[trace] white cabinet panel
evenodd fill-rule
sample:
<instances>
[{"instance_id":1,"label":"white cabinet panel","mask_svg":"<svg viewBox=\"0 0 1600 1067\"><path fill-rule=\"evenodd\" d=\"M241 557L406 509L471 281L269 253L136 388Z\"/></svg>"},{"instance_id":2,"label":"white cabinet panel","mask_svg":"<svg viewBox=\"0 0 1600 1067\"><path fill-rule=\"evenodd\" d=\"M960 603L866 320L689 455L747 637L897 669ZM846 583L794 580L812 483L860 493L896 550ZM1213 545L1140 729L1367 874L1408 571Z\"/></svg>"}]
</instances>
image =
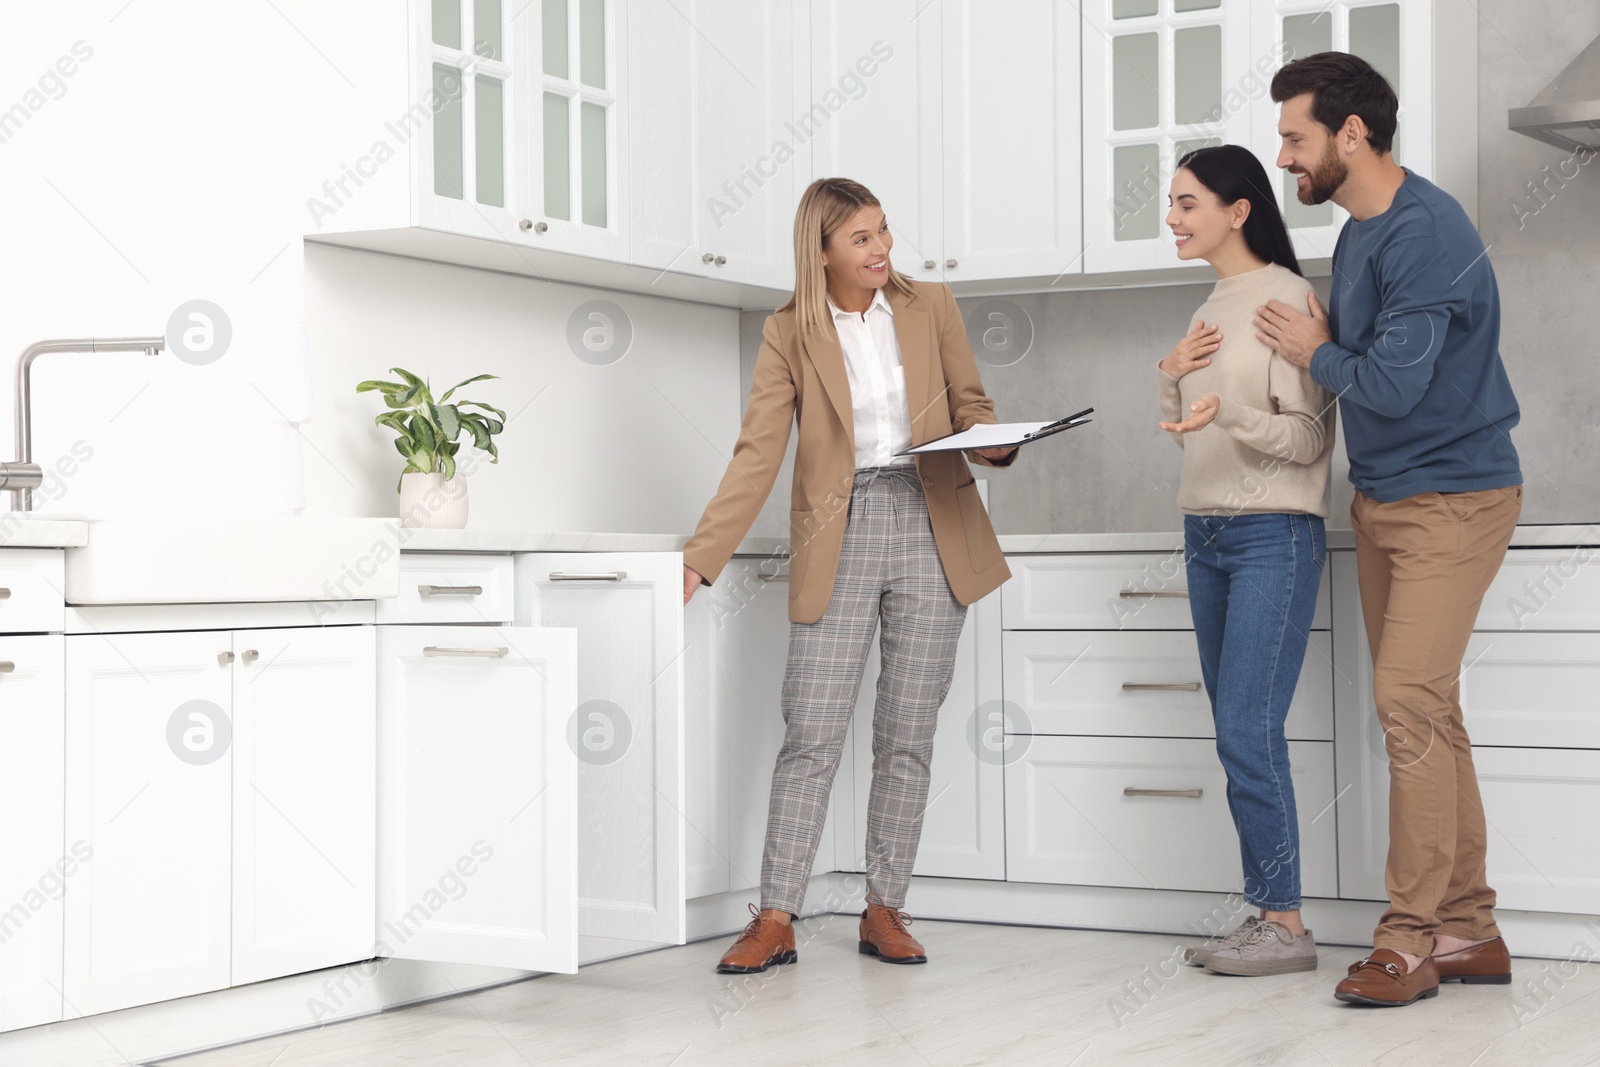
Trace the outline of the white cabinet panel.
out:
<instances>
[{"instance_id":1,"label":"white cabinet panel","mask_svg":"<svg viewBox=\"0 0 1600 1067\"><path fill-rule=\"evenodd\" d=\"M943 0L943 260L947 282L1081 273L1083 268L1080 43L1080 16L1076 7L1049 0L1012 0L1004 5L974 0Z\"/></svg>"},{"instance_id":2,"label":"white cabinet panel","mask_svg":"<svg viewBox=\"0 0 1600 1067\"><path fill-rule=\"evenodd\" d=\"M1188 603L1187 575L1182 550L1163 553L1088 553L1072 555L1027 555L1007 557L1013 576L1001 589L1005 629L1163 629L1192 630L1193 622ZM1325 569L1311 628L1326 629L1330 626L1328 576Z\"/></svg>"},{"instance_id":3,"label":"white cabinet panel","mask_svg":"<svg viewBox=\"0 0 1600 1067\"><path fill-rule=\"evenodd\" d=\"M383 627L379 634L379 795L377 955L570 973L577 969L576 774L565 731L574 707L575 635L569 630L467 627Z\"/></svg>"},{"instance_id":4,"label":"white cabinet panel","mask_svg":"<svg viewBox=\"0 0 1600 1067\"><path fill-rule=\"evenodd\" d=\"M63 896L93 856L89 842L65 841L63 801L64 757L63 636L0 637L0 802L0 905L9 909L0 914L0 1032L62 1019L62 972Z\"/></svg>"},{"instance_id":5,"label":"white cabinet panel","mask_svg":"<svg viewBox=\"0 0 1600 1067\"><path fill-rule=\"evenodd\" d=\"M576 709L567 734L578 759L580 931L585 935L634 941L682 943L685 936L685 850L682 713L683 667L682 561L678 553L538 553L516 557L518 625L570 627L578 631Z\"/></svg>"},{"instance_id":6,"label":"white cabinet panel","mask_svg":"<svg viewBox=\"0 0 1600 1067\"><path fill-rule=\"evenodd\" d=\"M1026 732L1038 734L1098 734L1118 736L1215 737L1215 726L1203 684L1196 638L1192 632L1074 631L1013 631L1005 634L1004 677L1006 699L1026 716ZM1333 740L1332 641L1329 632L1311 632L1305 659L1284 727L1290 740Z\"/></svg>"},{"instance_id":7,"label":"white cabinet panel","mask_svg":"<svg viewBox=\"0 0 1600 1067\"><path fill-rule=\"evenodd\" d=\"M1009 880L1228 892L1240 890L1242 874L1226 797L1226 778L1209 741L1191 740L1036 736L1027 739L1016 760L1006 766L1007 874ZM1310 897L1332 897L1337 893L1332 746L1322 742L1290 742L1290 765L1298 812L1303 892Z\"/></svg>"},{"instance_id":8,"label":"white cabinet panel","mask_svg":"<svg viewBox=\"0 0 1600 1067\"><path fill-rule=\"evenodd\" d=\"M1600 548L1590 546L1560 549L1509 549L1503 564L1487 590L1475 626L1477 631L1600 631L1600 567L1591 566Z\"/></svg>"},{"instance_id":9,"label":"white cabinet panel","mask_svg":"<svg viewBox=\"0 0 1600 1067\"><path fill-rule=\"evenodd\" d=\"M232 984L237 985L370 958L374 925L376 810L375 759L375 628L362 626L238 631L232 636L236 660L233 681L233 885Z\"/></svg>"},{"instance_id":10,"label":"white cabinet panel","mask_svg":"<svg viewBox=\"0 0 1600 1067\"><path fill-rule=\"evenodd\" d=\"M1594 695L1600 691L1600 633L1528 633L1476 633L1469 642L1460 683L1460 695L1473 745L1520 747L1600 749L1600 706Z\"/></svg>"},{"instance_id":11,"label":"white cabinet panel","mask_svg":"<svg viewBox=\"0 0 1600 1067\"><path fill-rule=\"evenodd\" d=\"M61 632L64 627L64 557L61 551L34 549L0 549L0 633Z\"/></svg>"},{"instance_id":12,"label":"white cabinet panel","mask_svg":"<svg viewBox=\"0 0 1600 1067\"><path fill-rule=\"evenodd\" d=\"M66 637L66 840L86 842L94 855L73 880L66 899L64 992L68 1013L91 1014L223 988L230 984L231 739L227 708L231 700L231 635L225 631Z\"/></svg>"},{"instance_id":13,"label":"white cabinet panel","mask_svg":"<svg viewBox=\"0 0 1600 1067\"><path fill-rule=\"evenodd\" d=\"M513 601L514 589L513 568L511 555L428 553L402 553L400 560L400 589L398 597L376 601L376 619L378 623L474 624L511 622L514 616Z\"/></svg>"},{"instance_id":14,"label":"white cabinet panel","mask_svg":"<svg viewBox=\"0 0 1600 1067\"><path fill-rule=\"evenodd\" d=\"M1488 830L1487 881L1496 891L1500 908L1585 914L1600 912L1600 821L1573 816L1600 808L1600 751L1473 748Z\"/></svg>"}]
</instances>

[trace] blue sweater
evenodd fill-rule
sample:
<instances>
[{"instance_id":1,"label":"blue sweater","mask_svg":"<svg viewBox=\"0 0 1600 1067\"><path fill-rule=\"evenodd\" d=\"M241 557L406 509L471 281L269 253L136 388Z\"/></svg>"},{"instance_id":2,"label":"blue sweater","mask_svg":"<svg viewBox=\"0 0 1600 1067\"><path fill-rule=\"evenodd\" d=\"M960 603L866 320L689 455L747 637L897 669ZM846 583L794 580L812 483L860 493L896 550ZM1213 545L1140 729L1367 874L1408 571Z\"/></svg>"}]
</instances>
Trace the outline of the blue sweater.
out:
<instances>
[{"instance_id":1,"label":"blue sweater","mask_svg":"<svg viewBox=\"0 0 1600 1067\"><path fill-rule=\"evenodd\" d=\"M1456 200L1409 169L1389 208L1378 216L1346 222L1335 247L1329 321L1333 340L1316 349L1309 369L1314 380L1338 395L1353 486L1383 504L1426 492L1467 492L1522 484L1519 459L1507 432L1519 422L1519 409L1498 350L1500 311L1497 285L1480 237Z\"/></svg>"}]
</instances>

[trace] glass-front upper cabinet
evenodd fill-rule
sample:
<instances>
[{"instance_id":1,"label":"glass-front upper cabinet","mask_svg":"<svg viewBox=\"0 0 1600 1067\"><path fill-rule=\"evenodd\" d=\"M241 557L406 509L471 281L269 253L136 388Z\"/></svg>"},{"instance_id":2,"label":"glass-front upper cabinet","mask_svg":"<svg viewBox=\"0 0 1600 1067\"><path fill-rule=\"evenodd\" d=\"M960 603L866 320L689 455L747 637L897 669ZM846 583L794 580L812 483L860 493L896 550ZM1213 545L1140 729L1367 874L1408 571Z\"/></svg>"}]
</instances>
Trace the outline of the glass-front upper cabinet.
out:
<instances>
[{"instance_id":1,"label":"glass-front upper cabinet","mask_svg":"<svg viewBox=\"0 0 1600 1067\"><path fill-rule=\"evenodd\" d=\"M1173 239L1165 224L1168 188L1176 161L1193 148L1224 143L1249 144L1252 117L1251 76L1260 77L1250 50L1251 0L1086 0L1083 7L1083 140L1084 270L1093 273L1178 267Z\"/></svg>"}]
</instances>

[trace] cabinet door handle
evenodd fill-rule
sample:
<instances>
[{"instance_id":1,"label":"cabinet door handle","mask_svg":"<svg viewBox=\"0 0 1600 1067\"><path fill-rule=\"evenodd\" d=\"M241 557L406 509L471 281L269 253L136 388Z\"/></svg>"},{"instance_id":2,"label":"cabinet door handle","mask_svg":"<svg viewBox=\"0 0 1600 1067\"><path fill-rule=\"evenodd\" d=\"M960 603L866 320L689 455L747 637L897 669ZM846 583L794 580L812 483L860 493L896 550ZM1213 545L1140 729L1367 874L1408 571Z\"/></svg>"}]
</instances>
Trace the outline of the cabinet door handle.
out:
<instances>
[{"instance_id":1,"label":"cabinet door handle","mask_svg":"<svg viewBox=\"0 0 1600 1067\"><path fill-rule=\"evenodd\" d=\"M1143 683L1123 682L1122 689L1129 692L1140 691L1195 692L1200 691L1202 683L1198 682L1174 683Z\"/></svg>"},{"instance_id":2,"label":"cabinet door handle","mask_svg":"<svg viewBox=\"0 0 1600 1067\"><path fill-rule=\"evenodd\" d=\"M709 265L713 263L715 258L714 253L706 252L701 257L703 263Z\"/></svg>"},{"instance_id":3,"label":"cabinet door handle","mask_svg":"<svg viewBox=\"0 0 1600 1067\"><path fill-rule=\"evenodd\" d=\"M952 257L951 259L947 259L945 265L947 269L955 269L958 265L958 261Z\"/></svg>"},{"instance_id":4,"label":"cabinet door handle","mask_svg":"<svg viewBox=\"0 0 1600 1067\"><path fill-rule=\"evenodd\" d=\"M218 665L226 666L230 664L234 661L235 656L232 651L225 651L218 653Z\"/></svg>"},{"instance_id":5,"label":"cabinet door handle","mask_svg":"<svg viewBox=\"0 0 1600 1067\"><path fill-rule=\"evenodd\" d=\"M1133 599L1174 598L1188 599L1189 595L1188 589L1176 590L1159 590L1153 591L1124 589L1119 592L1120 598Z\"/></svg>"},{"instance_id":6,"label":"cabinet door handle","mask_svg":"<svg viewBox=\"0 0 1600 1067\"><path fill-rule=\"evenodd\" d=\"M542 221L535 223L527 218L519 221L519 226L524 232L531 231L541 235L548 231L548 224Z\"/></svg>"},{"instance_id":7,"label":"cabinet door handle","mask_svg":"<svg viewBox=\"0 0 1600 1067\"><path fill-rule=\"evenodd\" d=\"M8 600L12 597L12 592L10 588L0 587L0 600Z\"/></svg>"},{"instance_id":8,"label":"cabinet door handle","mask_svg":"<svg viewBox=\"0 0 1600 1067\"><path fill-rule=\"evenodd\" d=\"M425 646L422 653L426 657L459 657L504 658L510 650L506 647L488 648L461 648L434 646Z\"/></svg>"},{"instance_id":9,"label":"cabinet door handle","mask_svg":"<svg viewBox=\"0 0 1600 1067\"><path fill-rule=\"evenodd\" d=\"M242 654L242 661L247 664L255 662L260 656L259 651L254 649L247 649Z\"/></svg>"},{"instance_id":10,"label":"cabinet door handle","mask_svg":"<svg viewBox=\"0 0 1600 1067\"><path fill-rule=\"evenodd\" d=\"M549 572L548 581L604 581L619 582L625 580L628 572L622 571L612 572Z\"/></svg>"},{"instance_id":11,"label":"cabinet door handle","mask_svg":"<svg viewBox=\"0 0 1600 1067\"><path fill-rule=\"evenodd\" d=\"M936 262L931 259L924 260L923 269L928 270L933 270L936 266Z\"/></svg>"},{"instance_id":12,"label":"cabinet door handle","mask_svg":"<svg viewBox=\"0 0 1600 1067\"><path fill-rule=\"evenodd\" d=\"M421 584L417 587L419 595L424 597L451 594L471 596L481 595L483 591L482 585L464 585L458 586Z\"/></svg>"},{"instance_id":13,"label":"cabinet door handle","mask_svg":"<svg viewBox=\"0 0 1600 1067\"><path fill-rule=\"evenodd\" d=\"M787 582L790 577L788 573L778 573L770 574L763 572L758 574L758 580L764 582Z\"/></svg>"},{"instance_id":14,"label":"cabinet door handle","mask_svg":"<svg viewBox=\"0 0 1600 1067\"><path fill-rule=\"evenodd\" d=\"M1125 787L1122 795L1130 797L1139 796L1173 798L1198 799L1202 797L1203 789L1199 788L1187 789L1145 789L1133 787Z\"/></svg>"},{"instance_id":15,"label":"cabinet door handle","mask_svg":"<svg viewBox=\"0 0 1600 1067\"><path fill-rule=\"evenodd\" d=\"M15 664L11 661L0 661L0 674L9 674L15 672Z\"/></svg>"}]
</instances>

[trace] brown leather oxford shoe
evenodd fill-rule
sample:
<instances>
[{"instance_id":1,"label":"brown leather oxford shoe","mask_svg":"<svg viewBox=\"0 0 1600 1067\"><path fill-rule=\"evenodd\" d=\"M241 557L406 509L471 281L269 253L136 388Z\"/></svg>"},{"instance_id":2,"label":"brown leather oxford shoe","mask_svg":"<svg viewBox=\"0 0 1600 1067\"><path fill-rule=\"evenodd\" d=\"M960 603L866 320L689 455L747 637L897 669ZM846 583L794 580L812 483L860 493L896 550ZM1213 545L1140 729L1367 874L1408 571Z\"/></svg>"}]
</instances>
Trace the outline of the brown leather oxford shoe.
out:
<instances>
[{"instance_id":1,"label":"brown leather oxford shoe","mask_svg":"<svg viewBox=\"0 0 1600 1067\"><path fill-rule=\"evenodd\" d=\"M1339 982L1334 993L1336 999L1347 1002L1377 1006L1401 1006L1438 995L1439 975L1432 959L1424 959L1413 972L1407 973L1405 960L1398 953L1385 949L1376 949L1366 957L1351 965L1347 977Z\"/></svg>"},{"instance_id":2,"label":"brown leather oxford shoe","mask_svg":"<svg viewBox=\"0 0 1600 1067\"><path fill-rule=\"evenodd\" d=\"M769 966L795 963L797 959L793 926L772 916L764 915L752 904L748 906L753 916L739 937L721 959L717 968L718 973L740 974L764 972Z\"/></svg>"},{"instance_id":3,"label":"brown leather oxford shoe","mask_svg":"<svg viewBox=\"0 0 1600 1067\"><path fill-rule=\"evenodd\" d=\"M860 925L858 949L860 953L875 956L886 962L900 964L926 963L927 959L924 948L905 928L913 919L898 909L888 907L877 896L868 896Z\"/></svg>"},{"instance_id":4,"label":"brown leather oxford shoe","mask_svg":"<svg viewBox=\"0 0 1600 1067\"><path fill-rule=\"evenodd\" d=\"M1496 937L1485 942L1445 954L1432 956L1431 959L1437 969L1440 982L1459 981L1465 984L1508 984L1512 983L1511 962L1509 952L1502 938Z\"/></svg>"}]
</instances>

